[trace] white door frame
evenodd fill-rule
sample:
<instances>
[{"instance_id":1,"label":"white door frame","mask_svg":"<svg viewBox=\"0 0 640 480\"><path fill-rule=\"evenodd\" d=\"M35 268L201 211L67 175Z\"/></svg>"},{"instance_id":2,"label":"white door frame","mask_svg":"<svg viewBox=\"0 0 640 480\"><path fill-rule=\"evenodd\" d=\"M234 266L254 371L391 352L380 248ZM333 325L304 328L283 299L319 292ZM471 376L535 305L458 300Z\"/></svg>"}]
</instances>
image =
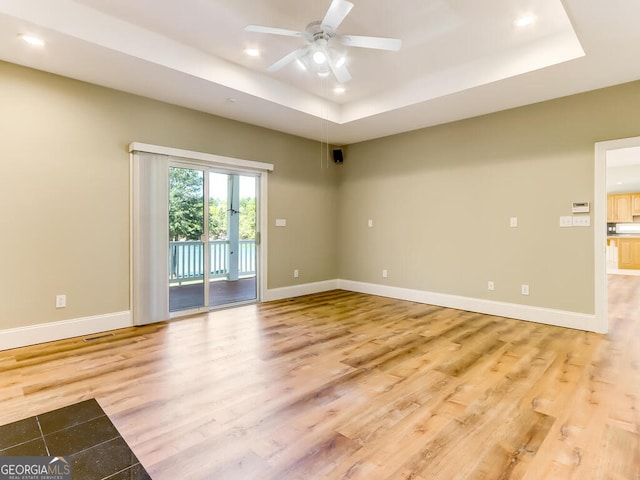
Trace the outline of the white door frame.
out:
<instances>
[{"instance_id":1,"label":"white door frame","mask_svg":"<svg viewBox=\"0 0 640 480\"><path fill-rule=\"evenodd\" d=\"M608 303L606 257L606 231L605 227L607 219L606 163L607 151L640 146L640 136L595 143L594 186L594 249L595 253L594 278L595 311L596 331L605 334L608 330Z\"/></svg>"},{"instance_id":2,"label":"white door frame","mask_svg":"<svg viewBox=\"0 0 640 480\"><path fill-rule=\"evenodd\" d=\"M205 225L203 237L208 240L203 241L204 251L203 259L205 272L203 295L205 305L179 310L169 311L169 319L177 318L210 311L215 308L208 304L210 297L210 282L207 266L210 266L210 251L208 247L209 219L207 213L209 209L209 201L211 192L210 173L216 173L235 177L243 176L255 178L256 222L256 241L255 245L256 265L256 297L246 303L263 301L261 285L267 285L262 276L263 260L262 242L260 241L262 236L259 226L263 224L261 214L266 211L261 206L262 197L261 192L263 175L258 174L254 171L224 167L181 159L171 158L168 164L168 168L177 168L197 170L203 172L203 197L204 213L203 225ZM219 308L226 308L234 306L234 302L215 307Z\"/></svg>"},{"instance_id":3,"label":"white door frame","mask_svg":"<svg viewBox=\"0 0 640 480\"><path fill-rule=\"evenodd\" d=\"M139 206L134 160L137 152L166 156L166 161L170 162L183 160L195 165L199 164L207 168L234 171L238 173L253 174L259 177L258 193L258 221L259 245L256 245L256 259L258 271L257 280L257 301L263 300L267 282L267 221L268 175L275 167L271 164L161 146L134 142L129 145L129 150L131 154L131 196L132 200L131 209L130 274L131 278L130 283L131 289L130 298L133 324L138 325L162 321L169 319L168 304L168 287L167 291L167 301L154 310L149 311L150 307L156 307L153 294L140 295L141 291L146 290L144 286L149 284L146 272L141 271L139 258L145 253L145 245L135 241L136 232L139 228L137 211ZM168 284L168 272L163 281ZM158 282L162 281L158 273ZM168 243L164 242L165 250ZM168 195L166 201L168 209ZM160 288L157 284L153 288ZM146 305L139 305L140 301ZM135 314L142 311L140 315Z\"/></svg>"}]
</instances>

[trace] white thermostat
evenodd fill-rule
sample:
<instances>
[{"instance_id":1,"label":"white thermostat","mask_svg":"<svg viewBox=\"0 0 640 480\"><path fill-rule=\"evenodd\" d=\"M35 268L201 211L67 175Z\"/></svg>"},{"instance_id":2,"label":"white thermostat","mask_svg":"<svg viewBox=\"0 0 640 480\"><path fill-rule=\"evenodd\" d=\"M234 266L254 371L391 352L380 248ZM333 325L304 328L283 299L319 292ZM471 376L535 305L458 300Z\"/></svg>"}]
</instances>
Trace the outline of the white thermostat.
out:
<instances>
[{"instance_id":1,"label":"white thermostat","mask_svg":"<svg viewBox=\"0 0 640 480\"><path fill-rule=\"evenodd\" d=\"M572 205L572 213L589 213L590 211L590 203L588 202L573 202Z\"/></svg>"}]
</instances>

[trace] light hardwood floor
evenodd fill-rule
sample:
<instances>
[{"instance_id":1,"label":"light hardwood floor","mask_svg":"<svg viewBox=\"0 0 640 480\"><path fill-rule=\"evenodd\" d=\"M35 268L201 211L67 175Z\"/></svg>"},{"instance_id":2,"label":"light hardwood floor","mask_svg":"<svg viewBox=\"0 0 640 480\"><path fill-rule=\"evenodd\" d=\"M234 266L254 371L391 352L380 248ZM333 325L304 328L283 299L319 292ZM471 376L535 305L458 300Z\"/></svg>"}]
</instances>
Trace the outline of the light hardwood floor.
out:
<instances>
[{"instance_id":1,"label":"light hardwood floor","mask_svg":"<svg viewBox=\"0 0 640 480\"><path fill-rule=\"evenodd\" d=\"M561 480L566 479L640 479L640 277L610 276L610 334L602 335L342 291L338 291L226 310L178 321L116 331L115 336L88 342L76 339L0 352L0 425L95 396L155 480L218 479L368 479L489 479Z\"/></svg>"}]
</instances>

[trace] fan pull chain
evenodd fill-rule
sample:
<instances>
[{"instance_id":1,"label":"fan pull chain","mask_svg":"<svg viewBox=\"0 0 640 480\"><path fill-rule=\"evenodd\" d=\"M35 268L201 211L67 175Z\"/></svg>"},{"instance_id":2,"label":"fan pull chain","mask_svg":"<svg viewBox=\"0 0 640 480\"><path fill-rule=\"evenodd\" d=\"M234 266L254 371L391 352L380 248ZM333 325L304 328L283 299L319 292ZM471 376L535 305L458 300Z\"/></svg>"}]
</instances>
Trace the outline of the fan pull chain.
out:
<instances>
[{"instance_id":1,"label":"fan pull chain","mask_svg":"<svg viewBox=\"0 0 640 480\"><path fill-rule=\"evenodd\" d=\"M329 117L326 97L327 91L327 85L326 78L321 77L320 80L321 102L320 121L320 169L329 168Z\"/></svg>"}]
</instances>

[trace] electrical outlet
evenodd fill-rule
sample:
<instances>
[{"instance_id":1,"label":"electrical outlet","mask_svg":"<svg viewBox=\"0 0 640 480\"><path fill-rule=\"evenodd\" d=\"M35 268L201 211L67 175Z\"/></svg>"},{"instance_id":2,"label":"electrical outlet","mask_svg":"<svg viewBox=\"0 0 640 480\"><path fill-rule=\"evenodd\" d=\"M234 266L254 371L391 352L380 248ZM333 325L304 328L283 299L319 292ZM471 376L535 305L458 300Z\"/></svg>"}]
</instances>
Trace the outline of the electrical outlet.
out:
<instances>
[{"instance_id":1,"label":"electrical outlet","mask_svg":"<svg viewBox=\"0 0 640 480\"><path fill-rule=\"evenodd\" d=\"M383 278L387 278L388 276L388 271L385 269L383 269L382 272L382 276Z\"/></svg>"},{"instance_id":2,"label":"electrical outlet","mask_svg":"<svg viewBox=\"0 0 640 480\"><path fill-rule=\"evenodd\" d=\"M368 221L368 227L373 227L373 221L374 220L370 219Z\"/></svg>"},{"instance_id":3,"label":"electrical outlet","mask_svg":"<svg viewBox=\"0 0 640 480\"><path fill-rule=\"evenodd\" d=\"M510 217L510 227L517 227L518 225L518 218L516 217Z\"/></svg>"},{"instance_id":4,"label":"electrical outlet","mask_svg":"<svg viewBox=\"0 0 640 480\"><path fill-rule=\"evenodd\" d=\"M300 277L299 276L299 271L298 269L294 269L293 273L293 277L296 278Z\"/></svg>"},{"instance_id":5,"label":"electrical outlet","mask_svg":"<svg viewBox=\"0 0 640 480\"><path fill-rule=\"evenodd\" d=\"M488 281L487 287L489 291L493 291L495 287L493 281Z\"/></svg>"},{"instance_id":6,"label":"electrical outlet","mask_svg":"<svg viewBox=\"0 0 640 480\"><path fill-rule=\"evenodd\" d=\"M529 295L529 285L527 284L522 284L521 287L521 294L524 295Z\"/></svg>"},{"instance_id":7,"label":"electrical outlet","mask_svg":"<svg viewBox=\"0 0 640 480\"><path fill-rule=\"evenodd\" d=\"M64 294L60 295L56 295L56 308L65 308L66 306L66 295L62 295Z\"/></svg>"}]
</instances>

